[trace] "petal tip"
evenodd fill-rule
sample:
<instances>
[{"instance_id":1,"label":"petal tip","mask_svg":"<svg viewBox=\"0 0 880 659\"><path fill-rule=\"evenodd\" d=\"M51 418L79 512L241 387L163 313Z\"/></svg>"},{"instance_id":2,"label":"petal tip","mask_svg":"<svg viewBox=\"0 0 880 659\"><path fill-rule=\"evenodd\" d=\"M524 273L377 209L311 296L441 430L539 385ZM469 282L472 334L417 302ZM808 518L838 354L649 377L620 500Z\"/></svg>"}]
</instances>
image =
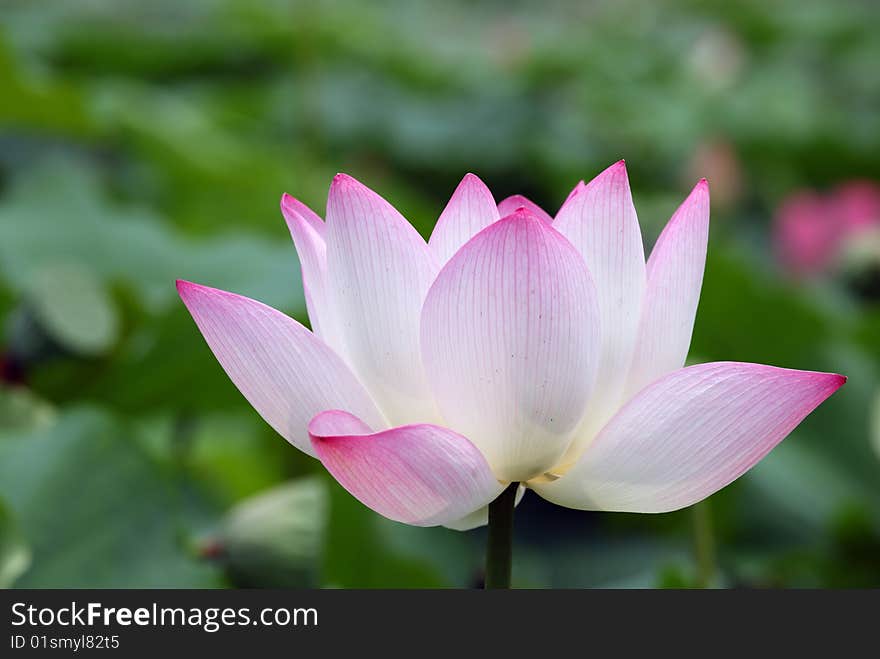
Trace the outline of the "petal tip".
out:
<instances>
[{"instance_id":1,"label":"petal tip","mask_svg":"<svg viewBox=\"0 0 880 659\"><path fill-rule=\"evenodd\" d=\"M629 183L627 170L625 160L621 159L603 170L587 183L583 185L582 189L601 190L606 188L619 189L625 189L629 195ZM577 196L573 192L572 197ZM577 187L574 192L578 191Z\"/></svg>"},{"instance_id":2,"label":"petal tip","mask_svg":"<svg viewBox=\"0 0 880 659\"><path fill-rule=\"evenodd\" d=\"M186 298L193 292L203 287L199 285L184 279L175 279L175 285L180 297L186 301Z\"/></svg>"},{"instance_id":3,"label":"petal tip","mask_svg":"<svg viewBox=\"0 0 880 659\"><path fill-rule=\"evenodd\" d=\"M835 373L830 373L828 379L834 390L838 389L848 382L848 377L844 375Z\"/></svg>"},{"instance_id":4,"label":"petal tip","mask_svg":"<svg viewBox=\"0 0 880 659\"><path fill-rule=\"evenodd\" d=\"M340 172L334 176L332 181L331 188L334 188L346 185L360 185L358 181L353 177L345 173Z\"/></svg>"},{"instance_id":5,"label":"petal tip","mask_svg":"<svg viewBox=\"0 0 880 659\"><path fill-rule=\"evenodd\" d=\"M462 178L457 187L455 192L459 192L466 189L483 189L491 195L485 183L477 175L472 172L467 172ZM494 198L492 202L494 206Z\"/></svg>"},{"instance_id":6,"label":"petal tip","mask_svg":"<svg viewBox=\"0 0 880 659\"><path fill-rule=\"evenodd\" d=\"M293 196L286 192L281 195L280 205L282 212L296 212L295 204L296 200Z\"/></svg>"},{"instance_id":7,"label":"petal tip","mask_svg":"<svg viewBox=\"0 0 880 659\"><path fill-rule=\"evenodd\" d=\"M509 221L524 222L528 222L532 221L541 224L545 224L532 210L525 206L518 206L513 212L505 218L501 218Z\"/></svg>"},{"instance_id":8,"label":"petal tip","mask_svg":"<svg viewBox=\"0 0 880 659\"><path fill-rule=\"evenodd\" d=\"M280 207L283 217L289 222L292 216L299 215L295 206L295 199L286 192L282 194L280 202Z\"/></svg>"},{"instance_id":9,"label":"petal tip","mask_svg":"<svg viewBox=\"0 0 880 659\"><path fill-rule=\"evenodd\" d=\"M606 176L620 176L627 177L626 161L622 159L609 166L597 175L594 180L600 180Z\"/></svg>"},{"instance_id":10,"label":"petal tip","mask_svg":"<svg viewBox=\"0 0 880 659\"><path fill-rule=\"evenodd\" d=\"M179 295L187 307L191 309L190 302L195 302L197 298L202 299L206 298L210 296L232 300L246 299L235 293L181 279L176 279L176 287Z\"/></svg>"}]
</instances>

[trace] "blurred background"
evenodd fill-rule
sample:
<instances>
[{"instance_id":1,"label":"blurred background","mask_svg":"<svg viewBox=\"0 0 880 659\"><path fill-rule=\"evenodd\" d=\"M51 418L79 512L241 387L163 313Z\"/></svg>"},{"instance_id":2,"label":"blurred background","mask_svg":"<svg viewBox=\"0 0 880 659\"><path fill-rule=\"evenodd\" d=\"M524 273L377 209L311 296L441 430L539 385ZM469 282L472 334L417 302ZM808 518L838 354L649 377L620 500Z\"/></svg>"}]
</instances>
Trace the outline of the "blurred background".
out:
<instances>
[{"instance_id":1,"label":"blurred background","mask_svg":"<svg viewBox=\"0 0 880 659\"><path fill-rule=\"evenodd\" d=\"M379 518L335 485L316 462L290 447L255 414L220 369L175 293L174 278L184 278L254 297L307 321L295 252L277 206L287 190L322 213L333 173L347 171L391 200L426 237L462 174L475 171L500 198L522 192L554 213L574 184L625 157L647 248L698 177L710 179L713 209L708 262L690 361L732 359L848 374L850 381L751 473L694 509L656 516L576 512L550 506L529 492L517 512L514 583L523 587L853 587L880 586L880 82L880 11L876 2L758 1L353 2L187 0L42 2L2 0L0 15L0 587L473 586L480 583L485 533L411 528Z\"/></svg>"}]
</instances>

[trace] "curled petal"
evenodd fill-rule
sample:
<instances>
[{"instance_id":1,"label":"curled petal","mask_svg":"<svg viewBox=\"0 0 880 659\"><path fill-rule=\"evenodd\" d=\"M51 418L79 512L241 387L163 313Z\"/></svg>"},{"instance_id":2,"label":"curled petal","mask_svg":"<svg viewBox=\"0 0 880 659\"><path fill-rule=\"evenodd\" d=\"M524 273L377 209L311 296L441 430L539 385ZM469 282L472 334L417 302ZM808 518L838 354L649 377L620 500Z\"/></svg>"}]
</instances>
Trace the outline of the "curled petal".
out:
<instances>
[{"instance_id":1,"label":"curled petal","mask_svg":"<svg viewBox=\"0 0 880 659\"><path fill-rule=\"evenodd\" d=\"M330 409L318 415L309 423L309 431L316 453L328 470L341 485L366 506L392 520L418 526L433 526L454 522L485 506L499 495L504 486L495 479L485 459L476 447L464 437L446 428L427 424L408 425L377 432L352 414Z\"/></svg>"},{"instance_id":2,"label":"curled petal","mask_svg":"<svg viewBox=\"0 0 880 659\"><path fill-rule=\"evenodd\" d=\"M757 364L718 361L680 369L649 385L619 411L603 429L574 466L556 481L532 486L543 497L560 505L580 509L636 512L666 512L686 507L716 492L749 470L821 403L845 382L845 377L835 374L792 370Z\"/></svg>"},{"instance_id":3,"label":"curled petal","mask_svg":"<svg viewBox=\"0 0 880 659\"><path fill-rule=\"evenodd\" d=\"M307 205L289 194L285 193L282 197L281 206L286 218L288 213L294 213L298 215L316 232L323 238L325 227L323 220Z\"/></svg>"},{"instance_id":4,"label":"curled petal","mask_svg":"<svg viewBox=\"0 0 880 659\"><path fill-rule=\"evenodd\" d=\"M422 311L421 342L425 368L438 405L447 424L471 439L480 448L501 481L523 481L556 463L569 444L594 384L598 355L599 321L595 288L584 262L572 245L549 225L523 208L482 231L457 252L440 273L429 292Z\"/></svg>"},{"instance_id":5,"label":"curled petal","mask_svg":"<svg viewBox=\"0 0 880 659\"><path fill-rule=\"evenodd\" d=\"M313 331L330 345L335 345L334 325L326 292L326 247L324 237L324 224L317 215L306 206L288 194L283 194L281 204L281 209L295 245L299 259L307 308Z\"/></svg>"},{"instance_id":6,"label":"curled petal","mask_svg":"<svg viewBox=\"0 0 880 659\"><path fill-rule=\"evenodd\" d=\"M250 403L273 428L295 446L314 456L307 429L310 418L329 407L349 410L379 427L384 426L384 421L369 395L344 363L327 345L301 325L284 314L252 299L180 280L177 284L179 293L212 351L232 381Z\"/></svg>"}]
</instances>

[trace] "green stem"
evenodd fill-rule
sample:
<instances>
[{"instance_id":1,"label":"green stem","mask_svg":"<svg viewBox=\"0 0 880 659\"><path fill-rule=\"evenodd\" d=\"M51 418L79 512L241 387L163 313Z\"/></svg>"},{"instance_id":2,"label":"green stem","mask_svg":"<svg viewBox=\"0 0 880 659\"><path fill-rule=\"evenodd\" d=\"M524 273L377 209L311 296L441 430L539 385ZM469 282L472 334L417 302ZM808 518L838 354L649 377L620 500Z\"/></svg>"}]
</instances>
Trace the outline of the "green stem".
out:
<instances>
[{"instance_id":1,"label":"green stem","mask_svg":"<svg viewBox=\"0 0 880 659\"><path fill-rule=\"evenodd\" d=\"M715 544L712 523L712 519L710 501L706 499L692 506L694 551L697 565L697 575L696 584L698 588L709 588L713 584L716 570L715 559Z\"/></svg>"},{"instance_id":2,"label":"green stem","mask_svg":"<svg viewBox=\"0 0 880 659\"><path fill-rule=\"evenodd\" d=\"M499 589L510 588L512 559L513 518L516 497L519 486L519 482L512 482L489 506L489 522L485 585L485 589Z\"/></svg>"}]
</instances>

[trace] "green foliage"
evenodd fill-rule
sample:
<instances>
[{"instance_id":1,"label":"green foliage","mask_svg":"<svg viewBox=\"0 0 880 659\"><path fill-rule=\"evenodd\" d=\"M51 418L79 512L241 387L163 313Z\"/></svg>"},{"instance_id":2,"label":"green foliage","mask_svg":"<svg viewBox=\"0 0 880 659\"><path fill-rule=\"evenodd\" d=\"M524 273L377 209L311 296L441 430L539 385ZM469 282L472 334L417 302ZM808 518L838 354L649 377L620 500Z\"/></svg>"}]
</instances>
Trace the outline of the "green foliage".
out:
<instances>
[{"instance_id":1,"label":"green foliage","mask_svg":"<svg viewBox=\"0 0 880 659\"><path fill-rule=\"evenodd\" d=\"M309 477L274 487L240 502L229 511L212 543L234 582L246 587L313 587L319 583L317 571L323 549L327 511L326 493L323 481L316 477Z\"/></svg>"},{"instance_id":2,"label":"green foliage","mask_svg":"<svg viewBox=\"0 0 880 659\"><path fill-rule=\"evenodd\" d=\"M207 587L219 584L214 570L196 560L189 545L190 536L212 509L181 479L148 458L132 441L130 429L107 413L85 408L69 410L47 428L0 434L0 494L9 506L32 550L32 568L24 573L15 585L34 587Z\"/></svg>"},{"instance_id":3,"label":"green foliage","mask_svg":"<svg viewBox=\"0 0 880 659\"><path fill-rule=\"evenodd\" d=\"M0 507L0 588L10 588L22 574L27 571L31 561L30 551L11 513L4 507Z\"/></svg>"}]
</instances>

